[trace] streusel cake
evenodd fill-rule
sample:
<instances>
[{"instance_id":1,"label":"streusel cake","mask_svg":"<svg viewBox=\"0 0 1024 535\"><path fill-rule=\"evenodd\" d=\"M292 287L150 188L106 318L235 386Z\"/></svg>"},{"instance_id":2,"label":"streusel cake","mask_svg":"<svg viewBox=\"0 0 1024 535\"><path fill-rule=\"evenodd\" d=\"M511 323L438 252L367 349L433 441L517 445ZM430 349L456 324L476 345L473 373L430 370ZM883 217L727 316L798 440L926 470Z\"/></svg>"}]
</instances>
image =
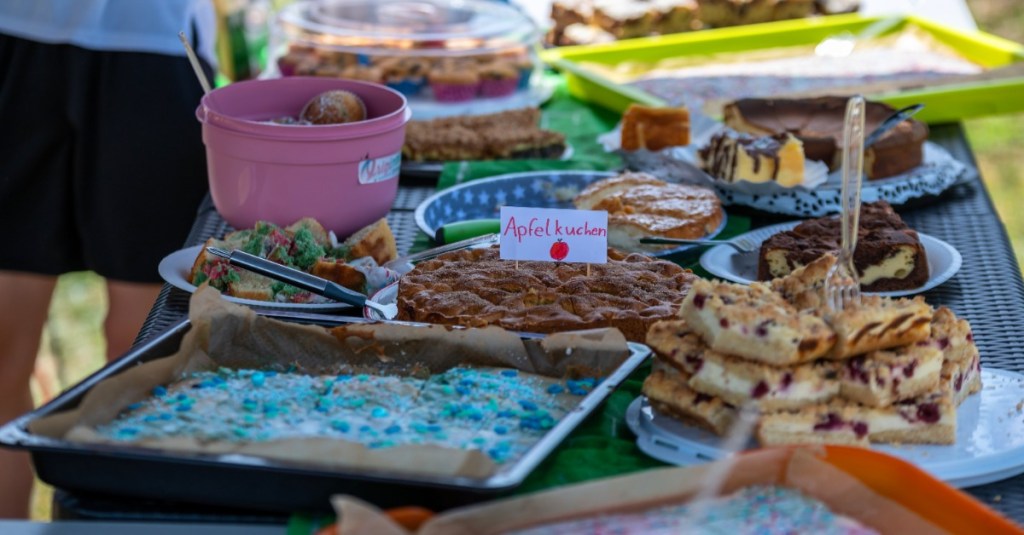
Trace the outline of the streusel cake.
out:
<instances>
[{"instance_id":1,"label":"streusel cake","mask_svg":"<svg viewBox=\"0 0 1024 535\"><path fill-rule=\"evenodd\" d=\"M496 324L509 330L545 333L603 327L617 327L628 340L642 342L650 325L656 321L672 317L696 276L675 264L640 254L624 254L609 248L607 264L587 264L514 261L500 260L498 247L457 251L420 263L400 280L397 301L400 320L475 327Z\"/></svg>"}]
</instances>

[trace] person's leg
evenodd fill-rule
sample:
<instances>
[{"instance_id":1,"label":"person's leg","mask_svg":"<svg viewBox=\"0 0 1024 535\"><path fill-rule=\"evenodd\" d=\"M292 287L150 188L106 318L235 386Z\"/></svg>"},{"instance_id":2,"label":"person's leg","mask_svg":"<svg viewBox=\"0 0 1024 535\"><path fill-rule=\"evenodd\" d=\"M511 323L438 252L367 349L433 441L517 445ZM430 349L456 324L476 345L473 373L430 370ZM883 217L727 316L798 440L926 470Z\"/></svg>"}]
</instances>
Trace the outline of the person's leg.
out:
<instances>
[{"instance_id":1,"label":"person's leg","mask_svg":"<svg viewBox=\"0 0 1024 535\"><path fill-rule=\"evenodd\" d=\"M39 348L41 333L47 318L50 300L56 281L55 277L4 271L0 271L0 349L0 423L4 423L32 409L32 401L29 386L29 380ZM33 476L27 453L0 449L0 518L23 518L27 516Z\"/></svg>"},{"instance_id":2,"label":"person's leg","mask_svg":"<svg viewBox=\"0 0 1024 535\"><path fill-rule=\"evenodd\" d=\"M104 330L107 346L107 358L108 362L122 355L131 347L155 301L161 288L161 284L132 283L107 279L107 285L109 300L109 308L104 324Z\"/></svg>"}]
</instances>

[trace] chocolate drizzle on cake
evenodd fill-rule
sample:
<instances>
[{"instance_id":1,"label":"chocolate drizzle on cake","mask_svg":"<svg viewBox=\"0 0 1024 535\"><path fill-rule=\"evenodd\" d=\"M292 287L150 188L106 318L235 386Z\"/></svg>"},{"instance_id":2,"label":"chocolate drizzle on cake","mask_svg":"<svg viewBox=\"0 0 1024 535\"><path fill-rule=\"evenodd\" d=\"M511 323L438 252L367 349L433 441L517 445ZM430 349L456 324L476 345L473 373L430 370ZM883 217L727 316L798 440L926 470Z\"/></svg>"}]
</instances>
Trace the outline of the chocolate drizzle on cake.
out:
<instances>
[{"instance_id":1,"label":"chocolate drizzle on cake","mask_svg":"<svg viewBox=\"0 0 1024 535\"><path fill-rule=\"evenodd\" d=\"M699 151L700 158L705 163L705 169L713 176L731 182L737 181L738 161L738 151L742 150L752 158L754 173L759 173L764 159L773 161L771 180L777 180L780 166L779 152L788 139L788 134L780 134L772 136L760 137L741 136L735 137L722 132L713 136L708 145Z\"/></svg>"}]
</instances>

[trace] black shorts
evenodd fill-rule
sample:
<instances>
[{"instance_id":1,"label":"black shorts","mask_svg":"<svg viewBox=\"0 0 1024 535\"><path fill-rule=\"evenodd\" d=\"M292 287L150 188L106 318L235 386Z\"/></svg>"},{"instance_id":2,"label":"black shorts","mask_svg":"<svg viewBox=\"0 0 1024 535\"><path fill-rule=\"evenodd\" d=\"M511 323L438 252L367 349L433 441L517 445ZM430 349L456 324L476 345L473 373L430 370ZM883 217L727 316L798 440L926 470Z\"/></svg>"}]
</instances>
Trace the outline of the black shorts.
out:
<instances>
[{"instance_id":1,"label":"black shorts","mask_svg":"<svg viewBox=\"0 0 1024 535\"><path fill-rule=\"evenodd\" d=\"M0 230L6 237L0 251L0 269L53 275L89 269L112 279L131 282L159 282L157 267L161 258L183 246L208 186L204 147L195 111L203 92L186 58L147 53L95 51L69 45L50 45L0 34Z\"/></svg>"}]
</instances>

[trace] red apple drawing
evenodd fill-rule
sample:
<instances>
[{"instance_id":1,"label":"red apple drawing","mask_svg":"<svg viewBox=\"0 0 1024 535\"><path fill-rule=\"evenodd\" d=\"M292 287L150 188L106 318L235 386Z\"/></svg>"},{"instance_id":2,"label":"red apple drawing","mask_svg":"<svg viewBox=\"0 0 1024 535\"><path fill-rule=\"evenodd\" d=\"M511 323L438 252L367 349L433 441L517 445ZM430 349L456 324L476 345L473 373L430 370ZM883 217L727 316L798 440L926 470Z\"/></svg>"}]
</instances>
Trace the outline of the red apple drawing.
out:
<instances>
[{"instance_id":1,"label":"red apple drawing","mask_svg":"<svg viewBox=\"0 0 1024 535\"><path fill-rule=\"evenodd\" d=\"M568 244L564 242L559 238L550 248L550 257L556 261L561 261L566 258L569 252L569 248Z\"/></svg>"}]
</instances>

